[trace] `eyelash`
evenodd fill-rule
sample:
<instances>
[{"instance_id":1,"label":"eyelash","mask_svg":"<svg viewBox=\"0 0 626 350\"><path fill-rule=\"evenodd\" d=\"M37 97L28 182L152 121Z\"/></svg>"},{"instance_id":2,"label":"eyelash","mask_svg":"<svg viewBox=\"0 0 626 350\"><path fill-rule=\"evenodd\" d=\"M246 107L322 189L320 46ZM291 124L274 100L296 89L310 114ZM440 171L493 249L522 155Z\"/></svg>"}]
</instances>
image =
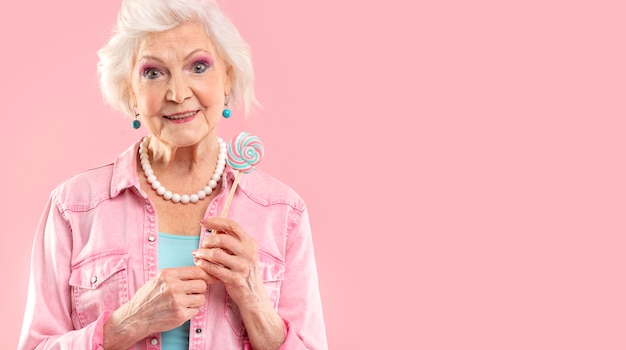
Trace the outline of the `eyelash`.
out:
<instances>
[{"instance_id":1,"label":"eyelash","mask_svg":"<svg viewBox=\"0 0 626 350\"><path fill-rule=\"evenodd\" d=\"M192 66L192 70L194 73L201 74L205 72L207 70L212 66L212 63L204 60L200 61L196 61ZM142 71L142 77L147 78L145 79L151 80L155 79L159 77L161 73L157 68L153 67L145 67ZM196 71L196 68L200 66L201 65L202 65L204 69L200 72ZM156 75L150 75L153 73L159 73Z\"/></svg>"},{"instance_id":2,"label":"eyelash","mask_svg":"<svg viewBox=\"0 0 626 350\"><path fill-rule=\"evenodd\" d=\"M203 73L207 70L212 66L211 62L206 61L204 60L200 60L202 61L198 61L193 64L192 69L194 72L195 73ZM196 72L195 70L199 65L203 65L204 67L204 69L200 72Z\"/></svg>"},{"instance_id":3,"label":"eyelash","mask_svg":"<svg viewBox=\"0 0 626 350\"><path fill-rule=\"evenodd\" d=\"M142 70L142 76L147 79L152 80L158 77L158 75L156 76L149 76L150 74L155 72L160 74L159 70L157 68L151 67L147 67Z\"/></svg>"}]
</instances>

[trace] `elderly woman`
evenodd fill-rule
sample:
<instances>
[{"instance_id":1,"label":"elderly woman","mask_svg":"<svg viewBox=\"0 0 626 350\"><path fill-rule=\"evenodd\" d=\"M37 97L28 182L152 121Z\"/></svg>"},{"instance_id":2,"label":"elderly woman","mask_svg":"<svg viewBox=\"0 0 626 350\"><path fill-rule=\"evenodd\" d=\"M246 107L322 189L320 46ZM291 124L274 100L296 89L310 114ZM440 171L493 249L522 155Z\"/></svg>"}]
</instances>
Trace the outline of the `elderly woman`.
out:
<instances>
[{"instance_id":1,"label":"elderly woman","mask_svg":"<svg viewBox=\"0 0 626 350\"><path fill-rule=\"evenodd\" d=\"M308 214L301 198L290 188L259 170L243 175L231 203L228 219L219 217L235 177L235 171L224 164L224 142L218 137L217 125L223 117L230 117L229 101L243 106L246 112L255 101L252 85L252 67L247 46L233 25L211 0L124 0L113 37L99 53L99 71L105 101L134 118L133 127L144 127L150 136L138 141L108 165L88 170L66 180L52 192L34 241L29 293L19 349L327 349Z\"/></svg>"}]
</instances>

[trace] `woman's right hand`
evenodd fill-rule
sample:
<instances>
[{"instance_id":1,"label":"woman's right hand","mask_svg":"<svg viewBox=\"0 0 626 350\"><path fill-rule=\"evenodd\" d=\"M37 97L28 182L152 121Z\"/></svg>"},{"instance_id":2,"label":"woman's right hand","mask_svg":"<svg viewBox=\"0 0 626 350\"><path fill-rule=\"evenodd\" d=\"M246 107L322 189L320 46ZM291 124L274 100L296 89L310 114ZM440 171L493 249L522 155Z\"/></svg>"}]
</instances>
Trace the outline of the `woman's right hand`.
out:
<instances>
[{"instance_id":1,"label":"woman's right hand","mask_svg":"<svg viewBox=\"0 0 626 350\"><path fill-rule=\"evenodd\" d=\"M166 331L179 326L196 315L201 307L206 301L205 294L209 285L214 279L201 268L196 266L163 269L155 277L139 288L134 296L126 303L111 314L104 326L104 349L127 349L140 340L153 333Z\"/></svg>"}]
</instances>

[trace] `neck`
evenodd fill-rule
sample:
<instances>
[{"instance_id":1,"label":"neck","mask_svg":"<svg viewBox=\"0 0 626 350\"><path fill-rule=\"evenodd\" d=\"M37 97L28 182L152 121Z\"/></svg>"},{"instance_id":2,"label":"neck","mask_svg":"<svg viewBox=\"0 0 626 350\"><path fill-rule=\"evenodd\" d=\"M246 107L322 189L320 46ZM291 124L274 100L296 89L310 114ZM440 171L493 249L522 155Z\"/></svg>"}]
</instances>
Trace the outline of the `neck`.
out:
<instances>
[{"instance_id":1,"label":"neck","mask_svg":"<svg viewBox=\"0 0 626 350\"><path fill-rule=\"evenodd\" d=\"M150 145L152 140L146 137L139 146L138 166L142 168L148 186L155 190L157 194L161 196L166 200L170 200L175 203L196 203L211 194L216 187L222 176L226 165L226 144L220 139L216 139L217 149L213 157L203 162L200 157L195 161L190 162L179 156L167 158L176 160L168 163L162 163L162 167L157 170L152 167L150 160ZM156 142L153 147L157 153L161 149ZM170 153L163 152L162 154L181 154L180 152ZM207 170L211 170L212 175L207 175ZM167 186L163 184L172 184L172 187ZM201 154L197 152L188 154ZM167 147L162 149L168 151Z\"/></svg>"},{"instance_id":2,"label":"neck","mask_svg":"<svg viewBox=\"0 0 626 350\"><path fill-rule=\"evenodd\" d=\"M205 173L208 168L214 169L215 165L215 161L219 152L217 138L215 135L209 135L196 144L183 146L166 143L153 137L150 137L148 148L151 164L155 170L159 169L164 171L185 172L192 172L203 168Z\"/></svg>"}]
</instances>

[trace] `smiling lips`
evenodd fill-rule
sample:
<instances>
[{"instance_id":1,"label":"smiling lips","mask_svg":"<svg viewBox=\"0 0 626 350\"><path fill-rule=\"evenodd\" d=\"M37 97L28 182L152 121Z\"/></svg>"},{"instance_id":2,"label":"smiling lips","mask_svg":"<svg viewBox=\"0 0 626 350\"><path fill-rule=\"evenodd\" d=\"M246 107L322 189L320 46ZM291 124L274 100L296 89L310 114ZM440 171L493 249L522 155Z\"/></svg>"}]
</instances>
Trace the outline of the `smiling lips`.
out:
<instances>
[{"instance_id":1,"label":"smiling lips","mask_svg":"<svg viewBox=\"0 0 626 350\"><path fill-rule=\"evenodd\" d=\"M178 122L184 122L192 120L194 118L190 118L197 115L198 111L192 111L183 113L180 114L166 115L163 117L171 121Z\"/></svg>"}]
</instances>

